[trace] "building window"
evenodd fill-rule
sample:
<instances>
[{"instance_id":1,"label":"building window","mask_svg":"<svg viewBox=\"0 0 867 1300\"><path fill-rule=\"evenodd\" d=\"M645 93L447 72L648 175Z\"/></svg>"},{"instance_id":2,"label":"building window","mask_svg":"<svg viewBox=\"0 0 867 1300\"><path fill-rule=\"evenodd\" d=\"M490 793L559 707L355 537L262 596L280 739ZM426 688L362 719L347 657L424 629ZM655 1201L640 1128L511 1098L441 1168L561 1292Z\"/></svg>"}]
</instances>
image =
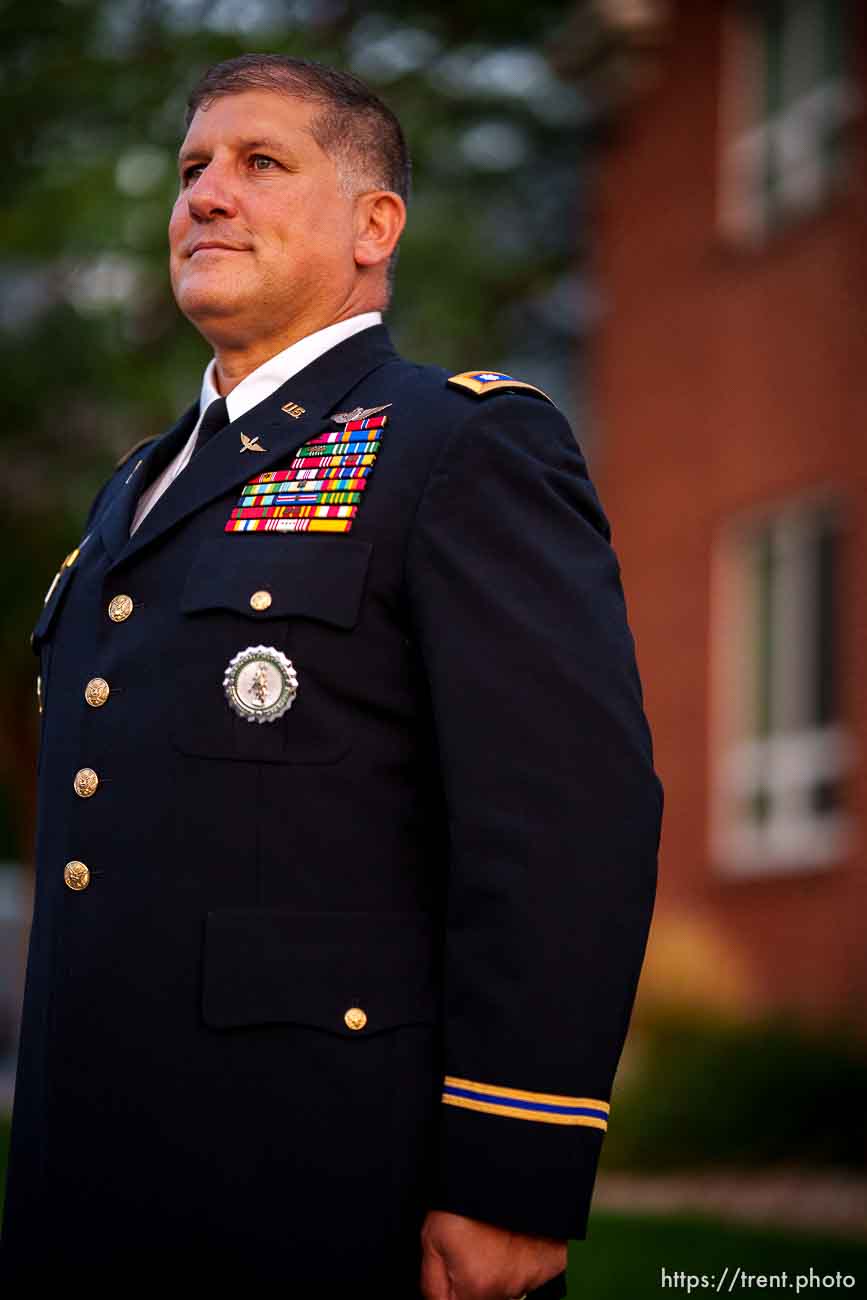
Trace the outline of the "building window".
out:
<instances>
[{"instance_id":1,"label":"building window","mask_svg":"<svg viewBox=\"0 0 867 1300\"><path fill-rule=\"evenodd\" d=\"M744 0L730 4L725 14L722 45L720 225L724 236L738 243L757 243L790 221L819 207L847 178L850 152L848 130L860 104L852 72L854 0Z\"/></svg>"},{"instance_id":2,"label":"building window","mask_svg":"<svg viewBox=\"0 0 867 1300\"><path fill-rule=\"evenodd\" d=\"M712 696L716 704L713 851L718 866L741 874L830 865L845 853L851 829L844 797L844 781L854 758L853 741L845 726L841 704L838 606L839 600L841 537L839 511L831 502L798 505L730 528L718 552L714 639L715 681Z\"/></svg>"}]
</instances>

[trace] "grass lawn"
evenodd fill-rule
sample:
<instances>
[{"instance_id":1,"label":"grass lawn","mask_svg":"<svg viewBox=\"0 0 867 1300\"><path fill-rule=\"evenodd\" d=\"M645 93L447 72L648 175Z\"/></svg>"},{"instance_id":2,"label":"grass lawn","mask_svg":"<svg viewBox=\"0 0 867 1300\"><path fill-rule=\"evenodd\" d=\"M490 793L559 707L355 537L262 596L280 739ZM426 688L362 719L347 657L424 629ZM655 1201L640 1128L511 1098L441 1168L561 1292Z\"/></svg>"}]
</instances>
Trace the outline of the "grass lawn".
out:
<instances>
[{"instance_id":1,"label":"grass lawn","mask_svg":"<svg viewBox=\"0 0 867 1300\"><path fill-rule=\"evenodd\" d=\"M727 1267L720 1293L741 1297L762 1294L814 1296L819 1292L837 1295L867 1296L867 1241L843 1241L821 1235L724 1224L712 1218L680 1216L642 1216L600 1211L592 1216L587 1240L570 1247L569 1300L636 1300L691 1295L697 1297L713 1295ZM854 1276L854 1284L822 1285L822 1279L838 1272ZM746 1275L777 1275L762 1285L737 1277L729 1291L737 1267ZM662 1268L670 1275L693 1274L691 1290L685 1277L662 1286Z\"/></svg>"}]
</instances>

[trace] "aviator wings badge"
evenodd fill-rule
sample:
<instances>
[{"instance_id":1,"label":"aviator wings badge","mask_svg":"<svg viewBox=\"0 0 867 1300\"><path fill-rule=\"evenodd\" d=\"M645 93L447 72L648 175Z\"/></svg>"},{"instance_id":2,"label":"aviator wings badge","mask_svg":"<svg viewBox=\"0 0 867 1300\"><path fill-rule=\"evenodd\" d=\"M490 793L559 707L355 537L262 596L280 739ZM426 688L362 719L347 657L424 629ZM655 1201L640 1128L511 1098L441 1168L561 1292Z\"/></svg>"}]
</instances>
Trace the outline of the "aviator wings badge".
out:
<instances>
[{"instance_id":1,"label":"aviator wings badge","mask_svg":"<svg viewBox=\"0 0 867 1300\"><path fill-rule=\"evenodd\" d=\"M351 411L346 413L336 414L330 417L336 424L345 424L351 421L362 420L374 415L390 407L392 403L385 404L366 409L358 407Z\"/></svg>"},{"instance_id":2,"label":"aviator wings badge","mask_svg":"<svg viewBox=\"0 0 867 1300\"><path fill-rule=\"evenodd\" d=\"M246 451L255 452L265 452L269 449L264 448L259 442L257 437L250 438L242 432L240 432L241 445L240 452L242 453Z\"/></svg>"}]
</instances>

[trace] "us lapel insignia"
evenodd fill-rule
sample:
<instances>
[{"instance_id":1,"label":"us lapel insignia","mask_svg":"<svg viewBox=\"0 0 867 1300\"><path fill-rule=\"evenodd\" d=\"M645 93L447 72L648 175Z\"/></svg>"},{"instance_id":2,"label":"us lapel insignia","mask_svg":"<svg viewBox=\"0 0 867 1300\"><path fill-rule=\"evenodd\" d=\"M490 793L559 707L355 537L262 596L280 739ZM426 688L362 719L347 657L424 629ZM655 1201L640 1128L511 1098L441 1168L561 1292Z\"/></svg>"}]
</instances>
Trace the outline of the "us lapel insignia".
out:
<instances>
[{"instance_id":1,"label":"us lapel insignia","mask_svg":"<svg viewBox=\"0 0 867 1300\"><path fill-rule=\"evenodd\" d=\"M306 413L306 408L294 402L290 401L280 408L282 411L294 419L297 419Z\"/></svg>"},{"instance_id":2,"label":"us lapel insignia","mask_svg":"<svg viewBox=\"0 0 867 1300\"><path fill-rule=\"evenodd\" d=\"M241 431L240 436L242 445L239 451L242 453L246 451L255 452L265 452L268 450L259 443L257 436L250 438Z\"/></svg>"},{"instance_id":3,"label":"us lapel insignia","mask_svg":"<svg viewBox=\"0 0 867 1300\"><path fill-rule=\"evenodd\" d=\"M337 424L344 425L350 422L365 420L367 418L389 408L393 404L389 403L366 409L357 406L353 411L334 415L330 418Z\"/></svg>"},{"instance_id":4,"label":"us lapel insignia","mask_svg":"<svg viewBox=\"0 0 867 1300\"><path fill-rule=\"evenodd\" d=\"M225 525L225 532L319 532L348 533L352 527L379 453L388 416L375 414L386 407L377 407L330 418L344 426L319 435L298 447L288 469L267 471L251 479L243 488L242 494Z\"/></svg>"}]
</instances>

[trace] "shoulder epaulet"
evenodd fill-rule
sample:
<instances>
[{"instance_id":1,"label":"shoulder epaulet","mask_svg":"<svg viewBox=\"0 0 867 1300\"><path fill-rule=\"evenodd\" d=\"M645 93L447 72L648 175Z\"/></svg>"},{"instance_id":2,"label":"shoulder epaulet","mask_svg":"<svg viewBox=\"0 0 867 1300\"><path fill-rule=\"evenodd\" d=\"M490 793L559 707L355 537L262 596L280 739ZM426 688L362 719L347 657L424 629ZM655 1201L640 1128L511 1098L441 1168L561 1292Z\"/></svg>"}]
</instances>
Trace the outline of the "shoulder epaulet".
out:
<instances>
[{"instance_id":1,"label":"shoulder epaulet","mask_svg":"<svg viewBox=\"0 0 867 1300\"><path fill-rule=\"evenodd\" d=\"M138 451L146 445L154 441L156 435L150 435L137 442L126 451L117 461L114 468L116 471L123 467L130 458Z\"/></svg>"},{"instance_id":2,"label":"shoulder epaulet","mask_svg":"<svg viewBox=\"0 0 867 1300\"><path fill-rule=\"evenodd\" d=\"M552 399L538 387L499 372L481 370L462 373L448 377L447 384L464 389L479 397L484 397L496 392L509 391L531 393L553 404Z\"/></svg>"}]
</instances>

